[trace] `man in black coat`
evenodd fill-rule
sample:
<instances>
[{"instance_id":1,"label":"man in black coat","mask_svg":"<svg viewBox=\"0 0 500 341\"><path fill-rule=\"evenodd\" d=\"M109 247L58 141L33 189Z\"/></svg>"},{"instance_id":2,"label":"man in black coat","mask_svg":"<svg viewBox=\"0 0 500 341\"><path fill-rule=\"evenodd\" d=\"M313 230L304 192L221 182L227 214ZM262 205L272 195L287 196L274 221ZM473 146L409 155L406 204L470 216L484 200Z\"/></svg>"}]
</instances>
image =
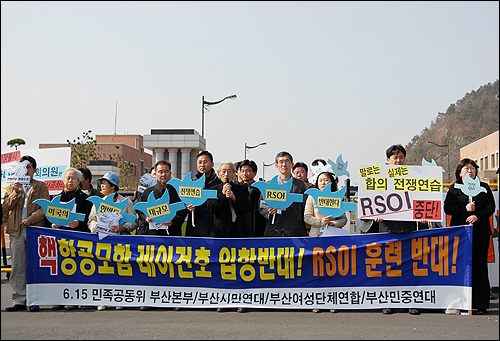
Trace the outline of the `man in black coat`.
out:
<instances>
[{"instance_id":1,"label":"man in black coat","mask_svg":"<svg viewBox=\"0 0 500 341\"><path fill-rule=\"evenodd\" d=\"M207 199L207 208L213 215L214 226L212 228L210 235L212 237L251 237L250 230L247 224L246 218L246 214L250 212L250 208L249 193L246 185L231 182L236 173L235 165L231 162L223 162L218 166L217 173L222 182L210 189L217 190L217 199Z\"/></svg>"},{"instance_id":2,"label":"man in black coat","mask_svg":"<svg viewBox=\"0 0 500 341\"><path fill-rule=\"evenodd\" d=\"M188 212L184 209L177 212L173 219L171 221L158 224L154 222L143 213L138 210L138 234L145 235L182 236L182 225ZM155 199L161 198L166 190L168 190L170 200L169 201L169 205L181 201L175 188L169 184L167 184L171 177L171 165L169 161L165 160L160 160L155 165L155 175L159 181L153 186L148 188L141 194L141 202L147 202L149 194L153 191Z\"/></svg>"},{"instance_id":3,"label":"man in black coat","mask_svg":"<svg viewBox=\"0 0 500 341\"><path fill-rule=\"evenodd\" d=\"M252 184L256 182L254 179L257 174L258 167L254 161L246 159L240 162L237 171L241 180L240 184L247 186L250 196L250 203L251 211L246 216L246 220L252 237L262 237L266 226L266 219L259 213L259 209L261 193L256 187L251 187Z\"/></svg>"},{"instance_id":4,"label":"man in black coat","mask_svg":"<svg viewBox=\"0 0 500 341\"><path fill-rule=\"evenodd\" d=\"M212 213L207 209L207 202L205 202L201 205L197 206L191 205L187 205L187 210L194 213L188 215L188 219L186 227L186 236L203 237L208 237L211 235L211 231L214 226ZM208 151L201 151L197 156L197 174L192 178L192 182L200 179L204 174L205 178L205 183L203 187L204 190L209 189L213 189L214 186L221 184L221 181L218 177L214 169L213 155Z\"/></svg>"}]
</instances>

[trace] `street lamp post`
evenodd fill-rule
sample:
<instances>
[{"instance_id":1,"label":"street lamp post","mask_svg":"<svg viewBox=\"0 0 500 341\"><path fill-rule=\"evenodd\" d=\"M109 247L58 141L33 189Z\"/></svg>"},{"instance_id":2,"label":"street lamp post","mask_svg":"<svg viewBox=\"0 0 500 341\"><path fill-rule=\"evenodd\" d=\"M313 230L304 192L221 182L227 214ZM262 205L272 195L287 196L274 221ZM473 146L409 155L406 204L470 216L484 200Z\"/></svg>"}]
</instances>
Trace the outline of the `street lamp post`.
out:
<instances>
[{"instance_id":1,"label":"street lamp post","mask_svg":"<svg viewBox=\"0 0 500 341\"><path fill-rule=\"evenodd\" d=\"M227 99L234 99L238 96L234 95L229 95L231 96L227 96L221 100L214 102L209 102L204 100L204 96L202 96L202 137L204 137L204 111L207 110L208 110L208 106L218 104L222 102Z\"/></svg>"},{"instance_id":2,"label":"street lamp post","mask_svg":"<svg viewBox=\"0 0 500 341\"><path fill-rule=\"evenodd\" d=\"M439 147L447 147L447 151L448 169L448 183L450 183L450 160L449 145L449 141L447 144L443 145L438 144L432 141L427 141L427 143L433 144Z\"/></svg>"},{"instance_id":3,"label":"street lamp post","mask_svg":"<svg viewBox=\"0 0 500 341\"><path fill-rule=\"evenodd\" d=\"M274 162L270 164L265 164L263 161L263 169L262 167L263 171L263 176L262 176L265 182L265 167L268 167L273 165L277 162Z\"/></svg>"},{"instance_id":4,"label":"street lamp post","mask_svg":"<svg viewBox=\"0 0 500 341\"><path fill-rule=\"evenodd\" d=\"M265 142L263 142L255 146L247 146L246 142L245 145L245 152L244 156L245 154L244 160L248 159L246 157L247 149L251 149L256 148L262 145L266 145L267 143Z\"/></svg>"}]
</instances>

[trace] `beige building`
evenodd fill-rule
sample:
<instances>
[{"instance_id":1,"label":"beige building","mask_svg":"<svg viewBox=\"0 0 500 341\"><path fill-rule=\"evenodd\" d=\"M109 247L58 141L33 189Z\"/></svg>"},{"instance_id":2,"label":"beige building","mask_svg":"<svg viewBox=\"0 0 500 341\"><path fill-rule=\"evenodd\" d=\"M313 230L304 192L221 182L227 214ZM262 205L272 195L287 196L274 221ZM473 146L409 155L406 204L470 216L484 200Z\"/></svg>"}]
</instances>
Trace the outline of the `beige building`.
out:
<instances>
[{"instance_id":1,"label":"beige building","mask_svg":"<svg viewBox=\"0 0 500 341\"><path fill-rule=\"evenodd\" d=\"M460 151L460 159L466 158L473 159L477 164L479 168L478 175L481 181L488 183L498 183L498 174L496 174L499 166L499 130L474 142L461 148Z\"/></svg>"}]
</instances>

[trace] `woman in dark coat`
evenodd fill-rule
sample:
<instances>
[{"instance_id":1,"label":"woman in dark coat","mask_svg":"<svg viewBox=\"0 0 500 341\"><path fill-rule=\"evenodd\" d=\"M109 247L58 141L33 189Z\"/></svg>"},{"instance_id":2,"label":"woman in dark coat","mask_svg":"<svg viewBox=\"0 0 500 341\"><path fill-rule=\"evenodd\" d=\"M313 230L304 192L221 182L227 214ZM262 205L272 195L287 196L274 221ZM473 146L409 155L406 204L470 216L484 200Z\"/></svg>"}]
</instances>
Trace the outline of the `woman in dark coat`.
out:
<instances>
[{"instance_id":1,"label":"woman in dark coat","mask_svg":"<svg viewBox=\"0 0 500 341\"><path fill-rule=\"evenodd\" d=\"M456 179L455 183L451 185L445 199L444 209L446 214L451 216L451 221L450 226L473 225L472 269L472 308L477 310L477 314L486 314L489 307L490 293L487 258L490 236L492 234L489 217L494 214L495 208L495 202L491 189L486 183L480 182L480 186L486 190L473 197L464 194L457 184L464 184L464 179L467 173L473 181L477 176L478 165L472 160L464 157L459 163L456 169L455 175Z\"/></svg>"}]
</instances>

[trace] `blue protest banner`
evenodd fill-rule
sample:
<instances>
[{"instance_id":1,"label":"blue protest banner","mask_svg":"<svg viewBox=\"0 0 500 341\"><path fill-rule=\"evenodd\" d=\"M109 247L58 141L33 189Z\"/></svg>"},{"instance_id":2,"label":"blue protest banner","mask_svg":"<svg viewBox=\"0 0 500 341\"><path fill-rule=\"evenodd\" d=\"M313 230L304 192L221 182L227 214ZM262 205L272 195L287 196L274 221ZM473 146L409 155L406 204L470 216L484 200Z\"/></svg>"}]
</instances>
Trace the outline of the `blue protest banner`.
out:
<instances>
[{"instance_id":1,"label":"blue protest banner","mask_svg":"<svg viewBox=\"0 0 500 341\"><path fill-rule=\"evenodd\" d=\"M319 237L261 238L214 238L135 236L112 236L100 241L95 234L34 227L27 228L27 297L29 305L91 305L213 308L220 307L358 309L404 308L455 309L471 310L471 268L472 226L462 226L425 230L402 234L389 233Z\"/></svg>"}]
</instances>

